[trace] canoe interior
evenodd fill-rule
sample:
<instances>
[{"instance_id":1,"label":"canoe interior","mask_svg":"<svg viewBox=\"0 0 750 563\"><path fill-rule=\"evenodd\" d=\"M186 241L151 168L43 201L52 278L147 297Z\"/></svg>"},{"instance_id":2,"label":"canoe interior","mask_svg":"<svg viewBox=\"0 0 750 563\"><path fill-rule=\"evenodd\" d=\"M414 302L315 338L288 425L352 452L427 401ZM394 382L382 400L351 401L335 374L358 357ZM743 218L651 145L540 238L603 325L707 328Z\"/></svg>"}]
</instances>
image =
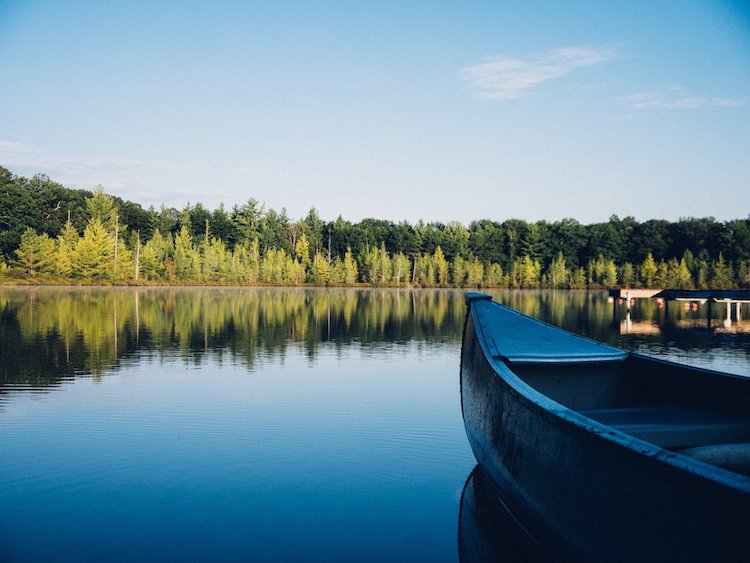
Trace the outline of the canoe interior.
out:
<instances>
[{"instance_id":1,"label":"canoe interior","mask_svg":"<svg viewBox=\"0 0 750 563\"><path fill-rule=\"evenodd\" d=\"M750 401L748 397L749 382L742 378L713 373L630 354L625 360L579 364L530 364L505 362L509 368L526 384L558 403L596 421L666 449L685 452L690 455L693 448L720 445L731 446L735 454L729 464L733 471L750 474ZM743 455L740 444L747 446L747 454ZM703 461L711 462L711 457L704 457ZM722 465L719 455L715 464ZM742 457L747 458L747 463L740 462Z\"/></svg>"}]
</instances>

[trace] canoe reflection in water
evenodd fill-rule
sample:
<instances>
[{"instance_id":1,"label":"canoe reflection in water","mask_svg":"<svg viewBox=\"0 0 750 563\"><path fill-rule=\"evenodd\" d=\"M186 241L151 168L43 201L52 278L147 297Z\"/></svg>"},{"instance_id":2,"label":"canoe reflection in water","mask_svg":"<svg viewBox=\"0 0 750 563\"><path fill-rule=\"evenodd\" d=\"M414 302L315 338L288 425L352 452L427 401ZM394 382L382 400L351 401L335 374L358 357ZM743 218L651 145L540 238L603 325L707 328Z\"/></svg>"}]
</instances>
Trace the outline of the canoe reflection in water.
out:
<instances>
[{"instance_id":1,"label":"canoe reflection in water","mask_svg":"<svg viewBox=\"0 0 750 563\"><path fill-rule=\"evenodd\" d=\"M506 507L491 485L486 474L477 465L467 479L462 493L458 523L458 545L459 559L460 563L507 562L541 562L552 561L553 557L519 523Z\"/></svg>"}]
</instances>

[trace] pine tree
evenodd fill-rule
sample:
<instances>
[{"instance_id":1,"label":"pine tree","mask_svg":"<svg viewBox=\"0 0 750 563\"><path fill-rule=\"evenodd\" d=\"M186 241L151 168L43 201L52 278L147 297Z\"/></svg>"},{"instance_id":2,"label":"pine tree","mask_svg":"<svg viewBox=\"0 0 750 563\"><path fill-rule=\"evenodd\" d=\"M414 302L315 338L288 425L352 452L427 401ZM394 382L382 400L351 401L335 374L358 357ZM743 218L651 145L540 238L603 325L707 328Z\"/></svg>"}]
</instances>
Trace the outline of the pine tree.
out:
<instances>
[{"instance_id":1,"label":"pine tree","mask_svg":"<svg viewBox=\"0 0 750 563\"><path fill-rule=\"evenodd\" d=\"M457 287L463 287L465 282L466 276L466 267L465 260L460 256L456 256L453 261L451 266L452 280L453 285Z\"/></svg>"},{"instance_id":2,"label":"pine tree","mask_svg":"<svg viewBox=\"0 0 750 563\"><path fill-rule=\"evenodd\" d=\"M351 248L347 247L343 262L344 274L344 283L349 286L352 286L356 284L358 276L358 268L352 253Z\"/></svg>"},{"instance_id":3,"label":"pine tree","mask_svg":"<svg viewBox=\"0 0 750 563\"><path fill-rule=\"evenodd\" d=\"M175 238L175 244L174 259L176 274L177 278L181 280L192 280L196 278L200 268L200 257L193 245L192 237L187 227L183 225L179 233Z\"/></svg>"},{"instance_id":4,"label":"pine tree","mask_svg":"<svg viewBox=\"0 0 750 563\"><path fill-rule=\"evenodd\" d=\"M98 220L105 229L110 229L111 225L112 214L115 207L113 198L105 193L102 185L97 185L94 190L92 197L86 199L86 206L89 213L90 220L94 219Z\"/></svg>"},{"instance_id":5,"label":"pine tree","mask_svg":"<svg viewBox=\"0 0 750 563\"><path fill-rule=\"evenodd\" d=\"M566 288L568 285L568 281L569 273L566 267L566 260L561 250L551 262L547 272L548 285L553 288Z\"/></svg>"},{"instance_id":6,"label":"pine tree","mask_svg":"<svg viewBox=\"0 0 750 563\"><path fill-rule=\"evenodd\" d=\"M301 233L298 237L294 246L294 252L297 259L307 268L309 268L311 264L310 255L310 243L305 233ZM316 249L316 252L320 252L320 249Z\"/></svg>"},{"instance_id":7,"label":"pine tree","mask_svg":"<svg viewBox=\"0 0 750 563\"><path fill-rule=\"evenodd\" d=\"M436 281L439 286L447 286L449 282L449 264L444 255L442 248L438 245L433 255L432 260L434 265L436 276Z\"/></svg>"},{"instance_id":8,"label":"pine tree","mask_svg":"<svg viewBox=\"0 0 750 563\"><path fill-rule=\"evenodd\" d=\"M29 227L24 232L21 236L21 241L19 247L15 250L18 261L18 263L32 278L43 273L50 273L54 271L55 261L55 242L45 233L38 235L35 230Z\"/></svg>"},{"instance_id":9,"label":"pine tree","mask_svg":"<svg viewBox=\"0 0 750 563\"><path fill-rule=\"evenodd\" d=\"M678 263L676 259L671 259L669 265L670 273L669 271L670 285L671 287L681 289L693 289L693 284L692 277L688 268L684 256Z\"/></svg>"},{"instance_id":10,"label":"pine tree","mask_svg":"<svg viewBox=\"0 0 750 563\"><path fill-rule=\"evenodd\" d=\"M654 282L658 288L667 288L669 284L668 271L669 273L668 267L664 260L660 260L657 266L656 277L655 275Z\"/></svg>"},{"instance_id":11,"label":"pine tree","mask_svg":"<svg viewBox=\"0 0 750 563\"><path fill-rule=\"evenodd\" d=\"M467 268L466 286L471 287L480 287L484 277L484 265L475 257L473 257L468 261Z\"/></svg>"},{"instance_id":12,"label":"pine tree","mask_svg":"<svg viewBox=\"0 0 750 563\"><path fill-rule=\"evenodd\" d=\"M646 258L640 267L641 282L645 288L653 288L658 268L652 254L649 252Z\"/></svg>"},{"instance_id":13,"label":"pine tree","mask_svg":"<svg viewBox=\"0 0 750 563\"><path fill-rule=\"evenodd\" d=\"M403 284L408 284L411 268L411 262L408 257L401 252L398 252L393 258L393 276L392 280L399 286Z\"/></svg>"},{"instance_id":14,"label":"pine tree","mask_svg":"<svg viewBox=\"0 0 750 563\"><path fill-rule=\"evenodd\" d=\"M92 218L87 225L83 235L78 242L73 257L74 275L86 278L108 279L111 274L111 267L114 245L112 239L98 218Z\"/></svg>"},{"instance_id":15,"label":"pine tree","mask_svg":"<svg viewBox=\"0 0 750 563\"><path fill-rule=\"evenodd\" d=\"M626 288L634 288L636 285L636 275L634 265L628 262L622 266L620 275L621 279L621 285Z\"/></svg>"},{"instance_id":16,"label":"pine tree","mask_svg":"<svg viewBox=\"0 0 750 563\"><path fill-rule=\"evenodd\" d=\"M731 263L726 263L723 256L723 253L719 253L718 260L712 261L710 285L712 289L730 289L734 286L733 279L733 269Z\"/></svg>"},{"instance_id":17,"label":"pine tree","mask_svg":"<svg viewBox=\"0 0 750 563\"><path fill-rule=\"evenodd\" d=\"M311 278L314 284L320 286L328 285L331 274L331 268L327 260L320 252L316 252L312 262L311 273Z\"/></svg>"},{"instance_id":18,"label":"pine tree","mask_svg":"<svg viewBox=\"0 0 750 563\"><path fill-rule=\"evenodd\" d=\"M605 260L602 282L603 287L608 288L614 288L617 284L617 269L615 264L612 259Z\"/></svg>"},{"instance_id":19,"label":"pine tree","mask_svg":"<svg viewBox=\"0 0 750 563\"><path fill-rule=\"evenodd\" d=\"M492 262L487 269L486 278L486 285L489 287L500 287L504 285L503 273L502 268L500 264Z\"/></svg>"},{"instance_id":20,"label":"pine tree","mask_svg":"<svg viewBox=\"0 0 750 563\"><path fill-rule=\"evenodd\" d=\"M55 273L59 276L66 278L70 277L73 271L73 258L74 248L72 249L59 238L58 237L55 264Z\"/></svg>"}]
</instances>

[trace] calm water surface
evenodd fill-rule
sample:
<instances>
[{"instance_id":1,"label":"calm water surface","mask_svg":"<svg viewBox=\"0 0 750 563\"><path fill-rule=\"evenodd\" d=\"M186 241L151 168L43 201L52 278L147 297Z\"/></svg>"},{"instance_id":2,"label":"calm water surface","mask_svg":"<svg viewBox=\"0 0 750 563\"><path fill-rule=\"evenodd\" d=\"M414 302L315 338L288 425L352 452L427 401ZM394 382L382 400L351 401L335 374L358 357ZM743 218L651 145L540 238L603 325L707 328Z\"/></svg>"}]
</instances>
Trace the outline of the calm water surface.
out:
<instances>
[{"instance_id":1,"label":"calm water surface","mask_svg":"<svg viewBox=\"0 0 750 563\"><path fill-rule=\"evenodd\" d=\"M464 313L463 292L446 290L156 289L1 288L0 301L0 561L97 560L255 560L384 561L398 559L453 561L474 554L467 538L479 538L482 524L460 503L483 506L461 417L458 379L460 340ZM725 309L714 308L709 321L707 306L659 308L653 301L637 301L629 318L623 306L607 302L606 293L494 291L495 299L567 329L640 352L750 376L750 329L733 308L728 323ZM503 534L505 556L533 555L534 545L524 545L522 534Z\"/></svg>"}]
</instances>

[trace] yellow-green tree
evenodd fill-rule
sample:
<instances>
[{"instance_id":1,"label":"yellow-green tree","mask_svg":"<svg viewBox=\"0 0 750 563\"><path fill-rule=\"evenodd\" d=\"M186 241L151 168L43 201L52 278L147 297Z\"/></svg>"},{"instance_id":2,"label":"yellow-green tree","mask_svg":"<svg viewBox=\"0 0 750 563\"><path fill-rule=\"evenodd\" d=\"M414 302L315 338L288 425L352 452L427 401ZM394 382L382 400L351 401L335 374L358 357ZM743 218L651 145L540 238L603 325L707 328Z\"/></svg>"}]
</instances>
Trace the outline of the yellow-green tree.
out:
<instances>
[{"instance_id":1,"label":"yellow-green tree","mask_svg":"<svg viewBox=\"0 0 750 563\"><path fill-rule=\"evenodd\" d=\"M466 264L464 258L460 256L456 256L452 262L451 267L451 276L453 285L457 287L463 287L466 277Z\"/></svg>"},{"instance_id":2,"label":"yellow-green tree","mask_svg":"<svg viewBox=\"0 0 750 563\"><path fill-rule=\"evenodd\" d=\"M320 252L316 252L312 262L311 277L312 281L315 285L322 286L328 285L331 275L331 267L327 260ZM298 241L298 247L300 240Z\"/></svg>"},{"instance_id":3,"label":"yellow-green tree","mask_svg":"<svg viewBox=\"0 0 750 563\"><path fill-rule=\"evenodd\" d=\"M33 228L27 228L21 236L21 242L19 247L15 250L19 266L27 272L29 276L34 277L40 274L53 272L55 264L55 242L45 233L39 235Z\"/></svg>"},{"instance_id":4,"label":"yellow-green tree","mask_svg":"<svg viewBox=\"0 0 750 563\"><path fill-rule=\"evenodd\" d=\"M649 252L646 258L640 267L641 282L645 288L653 288L658 268L651 252Z\"/></svg>"},{"instance_id":5,"label":"yellow-green tree","mask_svg":"<svg viewBox=\"0 0 750 563\"><path fill-rule=\"evenodd\" d=\"M343 260L344 282L347 285L355 285L358 277L358 269L356 261L354 259L351 249L348 246Z\"/></svg>"},{"instance_id":6,"label":"yellow-green tree","mask_svg":"<svg viewBox=\"0 0 750 563\"><path fill-rule=\"evenodd\" d=\"M441 286L447 286L449 282L449 264L440 245L439 244L436 248L432 258L435 271L437 284Z\"/></svg>"},{"instance_id":7,"label":"yellow-green tree","mask_svg":"<svg viewBox=\"0 0 750 563\"><path fill-rule=\"evenodd\" d=\"M676 259L669 260L669 273L670 287L682 289L693 289L693 282L692 277L687 265L685 258L683 257L678 263Z\"/></svg>"},{"instance_id":8,"label":"yellow-green tree","mask_svg":"<svg viewBox=\"0 0 750 563\"><path fill-rule=\"evenodd\" d=\"M486 276L485 285L489 287L501 287L505 284L502 267L499 263L492 262L487 269Z\"/></svg>"},{"instance_id":9,"label":"yellow-green tree","mask_svg":"<svg viewBox=\"0 0 750 563\"><path fill-rule=\"evenodd\" d=\"M92 278L105 279L110 278L114 246L114 242L99 219L95 217L90 220L85 228L83 236L78 240L73 257L74 274L86 279Z\"/></svg>"},{"instance_id":10,"label":"yellow-green tree","mask_svg":"<svg viewBox=\"0 0 750 563\"><path fill-rule=\"evenodd\" d=\"M186 226L183 225L179 233L175 238L174 261L177 278L183 280L192 280L196 278L200 269L200 256L198 250L194 248L192 237Z\"/></svg>"},{"instance_id":11,"label":"yellow-green tree","mask_svg":"<svg viewBox=\"0 0 750 563\"><path fill-rule=\"evenodd\" d=\"M570 274L567 268L564 254L560 251L557 256L557 257L552 260L547 271L547 282L550 288L567 288L569 285L569 280Z\"/></svg>"},{"instance_id":12,"label":"yellow-green tree","mask_svg":"<svg viewBox=\"0 0 750 563\"><path fill-rule=\"evenodd\" d=\"M411 271L411 262L408 257L401 252L398 252L393 258L393 274L392 281L398 286L408 284Z\"/></svg>"},{"instance_id":13,"label":"yellow-green tree","mask_svg":"<svg viewBox=\"0 0 750 563\"><path fill-rule=\"evenodd\" d=\"M466 285L469 287L477 287L481 286L484 276L484 265L476 257L472 257L467 264L467 268Z\"/></svg>"},{"instance_id":14,"label":"yellow-green tree","mask_svg":"<svg viewBox=\"0 0 750 563\"><path fill-rule=\"evenodd\" d=\"M728 263L724 260L723 253L719 253L718 258L711 263L711 272L710 285L712 289L730 289L734 287L733 278L733 269L731 263Z\"/></svg>"},{"instance_id":15,"label":"yellow-green tree","mask_svg":"<svg viewBox=\"0 0 750 563\"><path fill-rule=\"evenodd\" d=\"M70 277L73 272L73 263L74 255L80 235L69 219L65 224L61 232L58 236L56 242L57 254L56 252L55 271L56 274L63 277Z\"/></svg>"}]
</instances>

